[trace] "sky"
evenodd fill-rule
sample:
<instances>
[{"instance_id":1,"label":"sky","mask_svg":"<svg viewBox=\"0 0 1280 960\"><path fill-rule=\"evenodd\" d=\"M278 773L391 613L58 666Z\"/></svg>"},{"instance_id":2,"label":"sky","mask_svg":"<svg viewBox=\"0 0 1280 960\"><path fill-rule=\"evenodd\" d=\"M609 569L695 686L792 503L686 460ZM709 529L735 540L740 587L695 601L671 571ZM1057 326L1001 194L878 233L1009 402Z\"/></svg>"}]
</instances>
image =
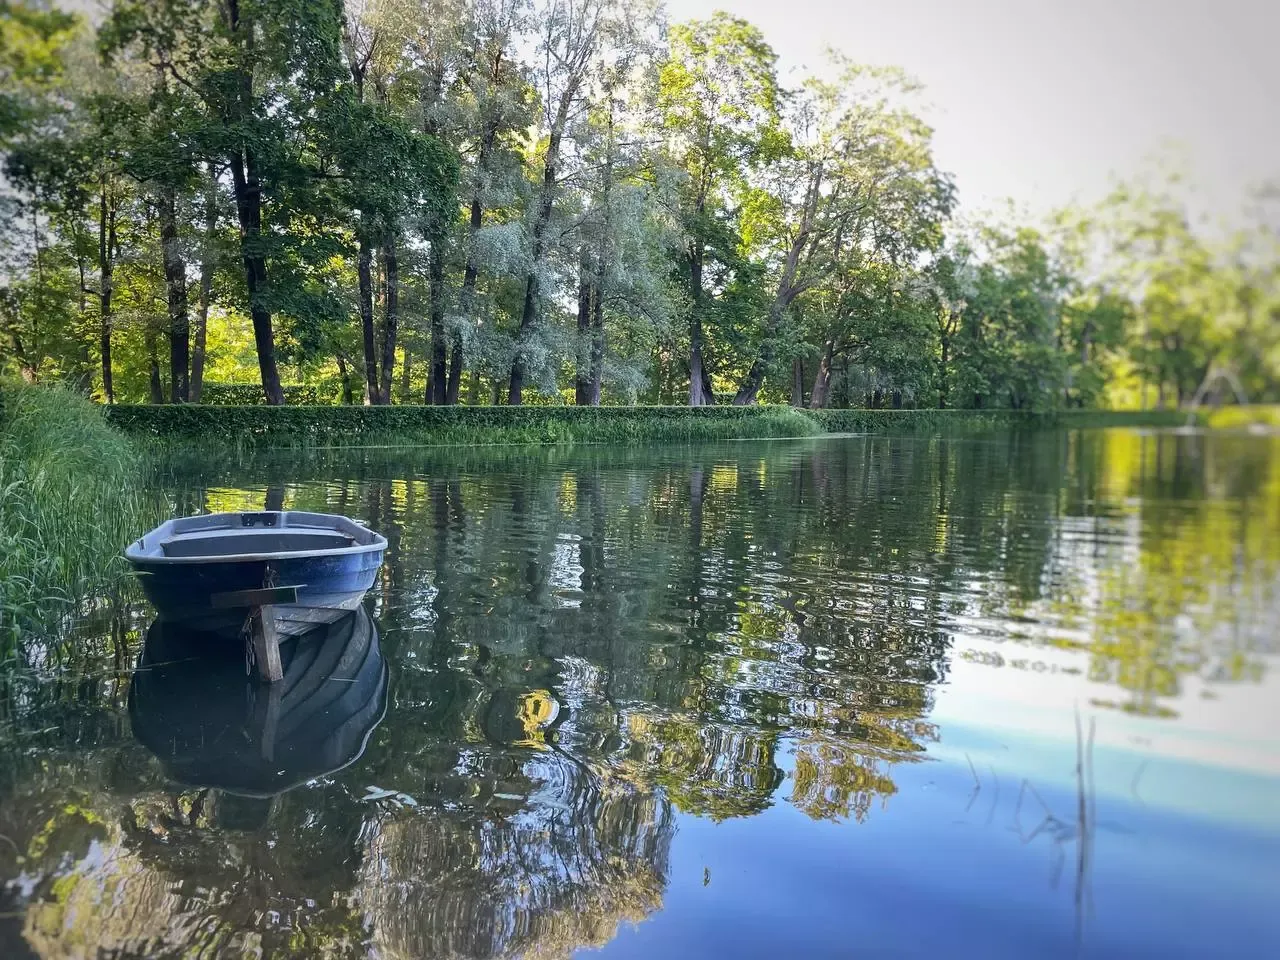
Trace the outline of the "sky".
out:
<instances>
[{"instance_id":1,"label":"sky","mask_svg":"<svg viewBox=\"0 0 1280 960\"><path fill-rule=\"evenodd\" d=\"M899 65L925 84L923 115L935 128L935 160L955 177L964 214L1003 209L1007 198L1034 216L1073 201L1089 203L1104 197L1114 176L1132 177L1153 167L1152 158L1163 156L1186 171L1197 192L1191 203L1211 219L1236 219L1250 186L1280 179L1280 40L1280 0L811 0L665 0L672 23L726 10L756 24L779 55L785 84L797 85L805 68L822 64L824 48L833 46L860 63Z\"/></svg>"}]
</instances>

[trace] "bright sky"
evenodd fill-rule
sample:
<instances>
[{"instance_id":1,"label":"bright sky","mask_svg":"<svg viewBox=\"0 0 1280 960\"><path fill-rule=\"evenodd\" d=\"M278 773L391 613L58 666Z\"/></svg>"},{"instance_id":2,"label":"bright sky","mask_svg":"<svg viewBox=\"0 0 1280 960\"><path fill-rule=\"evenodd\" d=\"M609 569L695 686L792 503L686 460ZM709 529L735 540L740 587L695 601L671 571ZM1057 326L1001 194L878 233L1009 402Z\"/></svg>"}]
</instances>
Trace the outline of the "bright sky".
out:
<instances>
[{"instance_id":1,"label":"bright sky","mask_svg":"<svg viewBox=\"0 0 1280 960\"><path fill-rule=\"evenodd\" d=\"M1173 142L1201 191L1199 207L1217 217L1236 215L1249 186L1280 178L1280 0L717 0L666 0L673 23L724 9L756 24L780 56L782 71L821 63L824 47L834 46L858 62L900 65L926 85L927 118L936 129L935 155L940 167L955 174L963 210L973 213L1002 206L1006 197L1035 214L1075 199L1086 203L1104 196L1113 173L1129 177L1144 168L1144 161Z\"/></svg>"}]
</instances>

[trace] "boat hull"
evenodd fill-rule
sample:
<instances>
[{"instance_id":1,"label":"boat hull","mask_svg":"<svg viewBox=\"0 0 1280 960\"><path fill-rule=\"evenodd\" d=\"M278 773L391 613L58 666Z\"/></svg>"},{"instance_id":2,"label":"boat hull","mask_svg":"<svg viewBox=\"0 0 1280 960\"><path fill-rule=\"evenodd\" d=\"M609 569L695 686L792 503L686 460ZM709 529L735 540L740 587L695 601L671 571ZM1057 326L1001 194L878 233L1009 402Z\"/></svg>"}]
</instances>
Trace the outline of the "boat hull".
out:
<instances>
[{"instance_id":1,"label":"boat hull","mask_svg":"<svg viewBox=\"0 0 1280 960\"><path fill-rule=\"evenodd\" d=\"M153 604L160 619L169 622L201 621L207 625L220 622L237 629L253 605L224 602L228 595L268 589L292 588L295 601L271 604L274 618L289 633L288 624L325 622L330 618L322 612L353 610L374 583L383 558L383 550L341 556L219 561L178 565L134 559L133 564L146 598Z\"/></svg>"}]
</instances>

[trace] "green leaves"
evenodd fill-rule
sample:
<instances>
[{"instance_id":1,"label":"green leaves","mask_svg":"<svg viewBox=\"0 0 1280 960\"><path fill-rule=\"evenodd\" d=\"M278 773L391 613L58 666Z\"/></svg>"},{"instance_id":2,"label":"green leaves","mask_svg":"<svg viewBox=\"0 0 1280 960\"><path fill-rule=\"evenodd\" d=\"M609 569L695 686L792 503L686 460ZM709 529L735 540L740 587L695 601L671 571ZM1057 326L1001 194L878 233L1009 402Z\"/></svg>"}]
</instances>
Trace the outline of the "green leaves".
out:
<instances>
[{"instance_id":1,"label":"green leaves","mask_svg":"<svg viewBox=\"0 0 1280 960\"><path fill-rule=\"evenodd\" d=\"M533 402L603 384L602 403L647 399L832 404L1046 407L1188 402L1196 395L1280 396L1280 248L1262 196L1256 223L1228 238L1210 237L1190 218L1176 184L1125 185L1099 209L1063 211L1042 228L955 224L956 185L934 162L931 131L917 108L918 84L897 68L860 65L834 54L828 71L787 90L767 38L746 20L723 13L666 28L653 3L615 0L385 0L353 5L303 0L117 0L97 25L35 5L0 1L0 141L5 153L5 285L0 310L0 367L34 378L68 378L88 391L116 365L114 396L141 400L164 386L158 343L180 367L183 297L209 319L208 366L223 378L247 377L277 352L295 380L374 373L407 397L431 367L433 388L448 376L446 399L482 400L522 362Z\"/></svg>"}]
</instances>

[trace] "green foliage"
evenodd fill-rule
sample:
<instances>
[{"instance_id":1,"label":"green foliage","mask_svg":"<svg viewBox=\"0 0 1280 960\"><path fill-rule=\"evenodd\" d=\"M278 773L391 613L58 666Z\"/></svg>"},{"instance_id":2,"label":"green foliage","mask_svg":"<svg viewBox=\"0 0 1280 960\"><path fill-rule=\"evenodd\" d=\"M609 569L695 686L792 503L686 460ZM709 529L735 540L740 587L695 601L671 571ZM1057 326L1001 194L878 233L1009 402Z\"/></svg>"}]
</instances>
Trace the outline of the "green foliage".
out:
<instances>
[{"instance_id":1,"label":"green foliage","mask_svg":"<svg viewBox=\"0 0 1280 960\"><path fill-rule=\"evenodd\" d=\"M170 445L192 442L213 444L302 446L315 445L355 446L391 443L456 444L623 442L655 440L694 441L718 439L808 436L819 430L807 413L786 407L733 408L719 407L694 410L681 407L433 407L429 406L221 407L198 405L152 406L130 405L107 408L108 422L131 436L148 437Z\"/></svg>"},{"instance_id":2,"label":"green foliage","mask_svg":"<svg viewBox=\"0 0 1280 960\"><path fill-rule=\"evenodd\" d=\"M261 387L257 384L205 382L201 402L208 405L224 406L265 405ZM283 389L287 404L306 406L333 404L340 401L341 384L332 380L323 380L309 384L285 385Z\"/></svg>"},{"instance_id":3,"label":"green foliage","mask_svg":"<svg viewBox=\"0 0 1280 960\"><path fill-rule=\"evenodd\" d=\"M5 144L8 137L33 122L40 112L39 96L43 90L56 82L63 70L62 49L70 39L79 22L74 15L55 9L47 9L19 1L4 0L0 5L0 144Z\"/></svg>"},{"instance_id":4,"label":"green foliage","mask_svg":"<svg viewBox=\"0 0 1280 960\"><path fill-rule=\"evenodd\" d=\"M494 401L519 374L521 402L636 403L790 402L812 408L922 406L1031 409L1176 406L1224 399L1280 400L1280 250L1267 195L1257 197L1255 221L1219 240L1194 223L1177 183L1125 184L1097 208L1060 210L1043 223L954 223L956 187L934 162L931 130L920 116L918 84L896 68L858 65L833 52L828 69L784 88L767 36L730 13L667 26L656 4L590 0L338 4L249 0L226 6L187 0L118 0L99 21L62 13L35 2L0 2L0 145L5 150L0 222L0 370L30 381L63 381L112 403L177 398L199 351L215 379L326 383L320 392L263 390L286 403L330 402L327 380L356 400L409 402L474 403Z\"/></svg>"},{"instance_id":5,"label":"green foliage","mask_svg":"<svg viewBox=\"0 0 1280 960\"><path fill-rule=\"evenodd\" d=\"M1186 413L1170 410L1126 411L1076 410L1034 411L1030 410L926 409L826 409L807 412L824 431L831 433L922 433L945 435L1015 429L1142 427L1150 428L1187 426L1189 419ZM1190 418L1191 423L1204 423L1203 415Z\"/></svg>"},{"instance_id":6,"label":"green foliage","mask_svg":"<svg viewBox=\"0 0 1280 960\"><path fill-rule=\"evenodd\" d=\"M976 432L1015 427L1180 426L1189 422L1186 414L1176 411L1135 412L896 409L848 409L802 410L782 405L742 407L611 406L593 407L528 405L519 407L345 406L295 407L183 405L165 406L123 405L106 408L108 422L131 437L169 449L189 445L249 448L257 447L362 446L433 444L464 445L579 443L625 443L647 441L693 442L726 439L807 437L820 433Z\"/></svg>"},{"instance_id":7,"label":"green foliage","mask_svg":"<svg viewBox=\"0 0 1280 960\"><path fill-rule=\"evenodd\" d=\"M0 656L7 655L20 630L32 639L54 632L60 619L75 610L81 613L116 589L127 571L120 551L160 513L141 491L141 462L125 437L105 424L102 410L66 388L36 387L0 380Z\"/></svg>"}]
</instances>

